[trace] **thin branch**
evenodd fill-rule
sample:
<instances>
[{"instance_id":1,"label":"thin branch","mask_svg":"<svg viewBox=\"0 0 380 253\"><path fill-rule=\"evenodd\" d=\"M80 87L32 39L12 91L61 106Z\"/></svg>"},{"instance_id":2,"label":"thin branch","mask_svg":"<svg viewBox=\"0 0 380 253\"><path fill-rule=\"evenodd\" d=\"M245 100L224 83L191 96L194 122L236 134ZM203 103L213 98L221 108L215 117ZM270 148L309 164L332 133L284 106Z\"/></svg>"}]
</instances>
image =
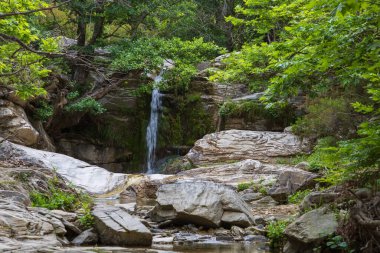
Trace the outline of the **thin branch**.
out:
<instances>
[{"instance_id":1,"label":"thin branch","mask_svg":"<svg viewBox=\"0 0 380 253\"><path fill-rule=\"evenodd\" d=\"M42 55L53 58L56 57L61 57L66 55L59 53L55 53L40 51L34 49L23 42L19 39L13 36L10 36L6 34L0 33L0 39L7 41L16 42L20 46L25 49L29 51L37 54Z\"/></svg>"},{"instance_id":2,"label":"thin branch","mask_svg":"<svg viewBox=\"0 0 380 253\"><path fill-rule=\"evenodd\" d=\"M26 15L42 11L50 10L61 7L62 6L70 2L72 0L68 0L58 5L51 6L49 7L41 8L33 10L31 10L23 12L18 12L4 13L0 13L0 19L2 19L11 16Z\"/></svg>"}]
</instances>

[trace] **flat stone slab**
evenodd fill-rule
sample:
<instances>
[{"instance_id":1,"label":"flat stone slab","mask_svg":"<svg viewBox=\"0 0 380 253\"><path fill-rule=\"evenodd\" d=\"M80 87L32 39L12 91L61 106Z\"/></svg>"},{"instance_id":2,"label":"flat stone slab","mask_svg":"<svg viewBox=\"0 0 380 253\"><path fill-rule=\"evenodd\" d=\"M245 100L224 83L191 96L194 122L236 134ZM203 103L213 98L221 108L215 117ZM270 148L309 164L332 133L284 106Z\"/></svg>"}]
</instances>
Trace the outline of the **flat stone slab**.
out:
<instances>
[{"instance_id":1,"label":"flat stone slab","mask_svg":"<svg viewBox=\"0 0 380 253\"><path fill-rule=\"evenodd\" d=\"M138 218L131 216L128 212L123 209L119 207L109 206L96 206L92 212L94 216L95 220L95 227L98 233L100 241L105 245L128 246L150 246L152 243L152 235L150 231L142 224Z\"/></svg>"}]
</instances>

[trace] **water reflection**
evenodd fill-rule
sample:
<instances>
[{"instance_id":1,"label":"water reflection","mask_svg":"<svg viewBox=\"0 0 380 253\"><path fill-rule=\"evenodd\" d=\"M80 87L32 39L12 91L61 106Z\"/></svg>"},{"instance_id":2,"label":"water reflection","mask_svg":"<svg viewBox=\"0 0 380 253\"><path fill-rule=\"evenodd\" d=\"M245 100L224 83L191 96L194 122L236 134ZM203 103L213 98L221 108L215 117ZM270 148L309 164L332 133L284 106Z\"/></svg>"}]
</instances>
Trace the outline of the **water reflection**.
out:
<instances>
[{"instance_id":1,"label":"water reflection","mask_svg":"<svg viewBox=\"0 0 380 253\"><path fill-rule=\"evenodd\" d=\"M56 252L63 253L80 253L86 252L93 253L91 252L102 253L188 253L192 252L201 253L267 253L271 252L267 248L267 246L263 243L225 243L222 242L218 243L212 243L208 244L200 243L184 244L180 245L176 244L172 245L153 245L152 248L133 248L111 247L79 247L67 248L61 251Z\"/></svg>"}]
</instances>

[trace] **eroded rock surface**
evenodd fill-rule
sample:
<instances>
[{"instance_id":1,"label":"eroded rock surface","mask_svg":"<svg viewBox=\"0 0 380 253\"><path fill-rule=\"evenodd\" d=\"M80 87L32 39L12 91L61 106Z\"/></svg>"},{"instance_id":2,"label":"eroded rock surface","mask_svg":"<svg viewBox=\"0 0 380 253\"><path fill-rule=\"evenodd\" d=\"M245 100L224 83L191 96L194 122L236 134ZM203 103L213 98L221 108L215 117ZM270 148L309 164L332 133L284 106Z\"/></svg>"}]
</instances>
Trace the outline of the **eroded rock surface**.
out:
<instances>
[{"instance_id":1,"label":"eroded rock surface","mask_svg":"<svg viewBox=\"0 0 380 253\"><path fill-rule=\"evenodd\" d=\"M215 163L223 163L231 161L237 161L247 159L254 159L263 162L273 162L280 157L286 157L296 155L302 153L306 146L298 137L292 134L279 132L265 132L236 130L230 130L209 134L196 142L194 147L189 152L186 156L194 165L199 166Z\"/></svg>"},{"instance_id":2,"label":"eroded rock surface","mask_svg":"<svg viewBox=\"0 0 380 253\"><path fill-rule=\"evenodd\" d=\"M150 214L153 221L159 222L171 220L175 223L193 224L208 227L218 227L222 225L237 225L244 227L254 223L254 219L247 205L234 190L234 189L224 185L211 182L193 181L181 181L176 183L161 185L157 192L157 204Z\"/></svg>"},{"instance_id":3,"label":"eroded rock surface","mask_svg":"<svg viewBox=\"0 0 380 253\"><path fill-rule=\"evenodd\" d=\"M9 142L4 140L0 142L0 160L6 161L8 158L25 164L34 165L54 170L76 186L84 189L93 194L104 194L112 191L123 185L127 181L128 177L126 174L112 173L100 167L94 166L87 163L62 154L38 150Z\"/></svg>"},{"instance_id":4,"label":"eroded rock surface","mask_svg":"<svg viewBox=\"0 0 380 253\"><path fill-rule=\"evenodd\" d=\"M9 101L0 99L0 136L10 141L24 145L29 146L36 144L38 140L39 134L34 128L29 121L23 109L17 105Z\"/></svg>"},{"instance_id":5,"label":"eroded rock surface","mask_svg":"<svg viewBox=\"0 0 380 253\"><path fill-rule=\"evenodd\" d=\"M152 235L150 231L140 222L138 218L132 216L127 212L123 209L119 207L107 206L96 206L92 212L95 218L95 227L99 235L100 241L105 245L130 246L150 246L152 242Z\"/></svg>"},{"instance_id":6,"label":"eroded rock surface","mask_svg":"<svg viewBox=\"0 0 380 253\"><path fill-rule=\"evenodd\" d=\"M231 185L236 185L239 183L248 182L257 183L261 185L269 185L274 184L273 189L273 195L290 194L302 187L305 187L312 184L313 180L317 175L313 173L298 169L292 166L263 163L259 161L250 159L237 162L197 168L181 172L177 174L179 176L220 182Z\"/></svg>"}]
</instances>

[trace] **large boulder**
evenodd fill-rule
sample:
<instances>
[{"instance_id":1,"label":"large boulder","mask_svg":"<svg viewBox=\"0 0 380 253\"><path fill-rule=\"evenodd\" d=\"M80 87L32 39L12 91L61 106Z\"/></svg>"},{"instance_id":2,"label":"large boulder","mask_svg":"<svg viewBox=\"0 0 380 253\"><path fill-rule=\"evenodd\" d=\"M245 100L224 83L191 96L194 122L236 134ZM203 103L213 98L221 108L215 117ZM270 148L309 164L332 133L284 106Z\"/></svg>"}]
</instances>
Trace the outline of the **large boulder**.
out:
<instances>
[{"instance_id":1,"label":"large boulder","mask_svg":"<svg viewBox=\"0 0 380 253\"><path fill-rule=\"evenodd\" d=\"M273 189L272 187L273 196L279 195L285 193L290 194L302 187L305 187L312 184L313 180L318 175L291 166L276 164L269 164L263 163L257 160L247 159L242 161L231 163L215 165L197 168L181 172L176 175L179 176L214 181L236 186L238 183L251 182L265 186L274 184Z\"/></svg>"},{"instance_id":2,"label":"large boulder","mask_svg":"<svg viewBox=\"0 0 380 253\"><path fill-rule=\"evenodd\" d=\"M298 190L307 189L305 188L310 188L316 184L315 180L319 175L309 172L298 169L286 171L280 174L278 179L276 183L267 193L278 202L286 202L289 195L294 194Z\"/></svg>"},{"instance_id":3,"label":"large boulder","mask_svg":"<svg viewBox=\"0 0 380 253\"><path fill-rule=\"evenodd\" d=\"M98 233L101 242L106 245L129 246L150 246L152 242L152 235L150 231L142 224L138 218L131 216L128 212L123 209L119 207L107 206L96 206L92 212L95 219L95 227Z\"/></svg>"},{"instance_id":4,"label":"large boulder","mask_svg":"<svg viewBox=\"0 0 380 253\"><path fill-rule=\"evenodd\" d=\"M220 132L209 134L196 142L194 147L189 152L186 156L194 165L199 166L215 163L219 163L249 159L254 159L263 162L273 162L280 157L287 157L299 154L305 150L306 146L298 137L292 134L280 132L263 132L255 131L233 130L229 130Z\"/></svg>"},{"instance_id":5,"label":"large boulder","mask_svg":"<svg viewBox=\"0 0 380 253\"><path fill-rule=\"evenodd\" d=\"M289 241L286 247L285 252L291 253L312 252L313 247L324 240L326 238L336 232L338 225L337 218L335 214L326 208L319 208L306 213L297 219L286 228L284 232Z\"/></svg>"},{"instance_id":6,"label":"large boulder","mask_svg":"<svg viewBox=\"0 0 380 253\"><path fill-rule=\"evenodd\" d=\"M0 141L0 161L6 161L11 158L15 161L28 165L33 165L54 170L76 186L84 189L93 194L104 194L115 190L124 185L128 178L128 175L116 173L112 173L100 167L94 166L87 163L62 154L38 150L12 143L8 141Z\"/></svg>"},{"instance_id":7,"label":"large boulder","mask_svg":"<svg viewBox=\"0 0 380 253\"><path fill-rule=\"evenodd\" d=\"M181 181L174 183L161 185L157 192L157 204L150 213L152 221L161 222L170 220L174 223L183 224L193 224L206 227L218 227L222 225L229 226L236 225L246 227L254 223L254 218L245 202L240 197L232 188L222 184L204 181Z\"/></svg>"},{"instance_id":8,"label":"large boulder","mask_svg":"<svg viewBox=\"0 0 380 253\"><path fill-rule=\"evenodd\" d=\"M19 106L9 101L0 99L0 136L10 141L24 145L29 146L36 144L38 140L39 134L31 124L28 119L23 109Z\"/></svg>"}]
</instances>

